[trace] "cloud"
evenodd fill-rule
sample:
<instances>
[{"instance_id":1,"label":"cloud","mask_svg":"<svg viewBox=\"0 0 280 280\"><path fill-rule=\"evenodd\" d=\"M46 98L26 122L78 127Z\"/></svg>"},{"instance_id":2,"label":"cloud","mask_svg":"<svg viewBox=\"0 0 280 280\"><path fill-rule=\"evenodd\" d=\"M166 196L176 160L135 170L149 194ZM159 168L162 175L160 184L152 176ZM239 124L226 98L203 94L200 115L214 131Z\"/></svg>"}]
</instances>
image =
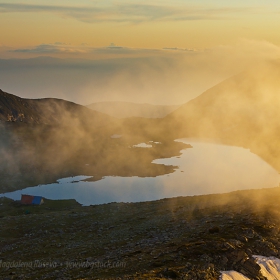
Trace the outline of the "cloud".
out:
<instances>
[{"instance_id":1,"label":"cloud","mask_svg":"<svg viewBox=\"0 0 280 280\"><path fill-rule=\"evenodd\" d=\"M27 48L23 48L10 50L10 52L17 53L42 55L49 54L104 54L124 55L128 54L141 55L141 54L146 55L149 53L155 53L161 51L160 49L150 49L130 48L116 45L112 43L108 46L102 47L96 48L98 47L91 47L85 44L77 46L72 46L72 45L60 42L57 42L53 44L40 44L40 45Z\"/></svg>"},{"instance_id":2,"label":"cloud","mask_svg":"<svg viewBox=\"0 0 280 280\"><path fill-rule=\"evenodd\" d=\"M239 63L243 64L244 61L271 59L273 59L280 56L280 47L267 41L258 41L246 39L239 39L235 44L229 45L219 45L209 49L177 48L179 47L167 47L160 49L138 48L133 48L117 45L113 43L107 46L101 47L93 47L86 44L77 45L73 45L61 42L57 42L49 44L42 44L26 48L14 49L10 47L0 45L0 49L5 50L10 53L18 54L22 54L22 57L33 57L36 55L56 55L65 54L66 55L61 57L72 57L71 54L77 54L79 58L90 58L94 59L103 58L118 57L122 58L126 57L145 57L154 56L173 57L177 55L181 55L191 57L193 54L206 57L215 57L218 61L220 56L227 60L231 60L231 57L239 58Z\"/></svg>"},{"instance_id":3,"label":"cloud","mask_svg":"<svg viewBox=\"0 0 280 280\"><path fill-rule=\"evenodd\" d=\"M185 5L177 6L154 4L140 4L122 3L106 5L84 6L72 6L50 5L18 4L4 3L0 3L0 13L10 13L14 12L23 13L36 13L45 12L58 14L61 16L67 16L83 22L120 22L118 23L127 22L139 23L149 21L181 21L204 20L210 19L213 20L224 19L241 13L246 14L259 12L258 9L249 7L239 8L230 7L224 8L207 8L196 6L197 7Z\"/></svg>"},{"instance_id":4,"label":"cloud","mask_svg":"<svg viewBox=\"0 0 280 280\"><path fill-rule=\"evenodd\" d=\"M42 44L38 46L32 47L34 48L30 48L16 49L11 51L11 52L22 53L43 54L48 54L67 53L86 53L86 48L71 47L71 45L67 45L62 43L56 43L54 44Z\"/></svg>"},{"instance_id":5,"label":"cloud","mask_svg":"<svg viewBox=\"0 0 280 280\"><path fill-rule=\"evenodd\" d=\"M24 97L32 98L51 97L61 98L84 104L103 101L127 101L143 103L166 104L181 104L197 96L206 90L229 77L247 69L254 69L255 65L264 60L280 59L280 47L265 41L255 41L243 39L232 45L220 45L210 49L193 51L171 47L165 50L134 49L112 44L102 48L95 48L87 46L73 46L62 43L46 44L21 50L26 52L22 53L26 58L32 51L38 56L44 55L54 57L57 52L63 52L67 49L64 60L48 57L44 57L28 59L8 59L0 61L0 89ZM84 59L70 59L71 54L70 49L75 52L80 50L85 52ZM79 54L79 58L84 57ZM12 54L21 54L17 52Z\"/></svg>"}]
</instances>

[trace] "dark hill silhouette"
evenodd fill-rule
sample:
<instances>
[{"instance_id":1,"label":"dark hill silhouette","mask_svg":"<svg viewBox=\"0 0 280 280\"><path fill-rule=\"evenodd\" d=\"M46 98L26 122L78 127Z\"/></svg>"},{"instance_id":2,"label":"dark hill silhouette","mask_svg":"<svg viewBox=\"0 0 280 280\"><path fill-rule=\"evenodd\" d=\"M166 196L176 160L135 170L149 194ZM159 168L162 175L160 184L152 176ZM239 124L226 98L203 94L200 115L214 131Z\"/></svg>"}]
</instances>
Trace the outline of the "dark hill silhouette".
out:
<instances>
[{"instance_id":1,"label":"dark hill silhouette","mask_svg":"<svg viewBox=\"0 0 280 280\"><path fill-rule=\"evenodd\" d=\"M51 98L37 99L26 99L4 92L0 89L0 120L6 122L19 122L37 124L47 124L52 125L63 124L79 124L89 124L96 127L101 126L113 121L115 119L103 113L96 112L78 104L60 99Z\"/></svg>"}]
</instances>

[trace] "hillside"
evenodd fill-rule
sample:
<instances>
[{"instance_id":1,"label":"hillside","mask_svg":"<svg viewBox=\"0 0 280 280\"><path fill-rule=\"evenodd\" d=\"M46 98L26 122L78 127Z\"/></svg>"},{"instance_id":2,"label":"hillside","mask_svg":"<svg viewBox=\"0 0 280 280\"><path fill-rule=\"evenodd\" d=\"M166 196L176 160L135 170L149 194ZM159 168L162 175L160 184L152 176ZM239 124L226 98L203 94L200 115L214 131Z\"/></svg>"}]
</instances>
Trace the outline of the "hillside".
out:
<instances>
[{"instance_id":1,"label":"hillside","mask_svg":"<svg viewBox=\"0 0 280 280\"><path fill-rule=\"evenodd\" d=\"M6 122L20 122L32 124L46 124L50 125L65 124L72 125L75 123L78 125L90 123L91 125L100 126L108 124L110 122L114 121L113 118L101 113L93 111L81 105L75 104L75 103L59 99L52 98L36 99L26 99L4 92L0 89L0 120Z\"/></svg>"},{"instance_id":2,"label":"hillside","mask_svg":"<svg viewBox=\"0 0 280 280\"><path fill-rule=\"evenodd\" d=\"M140 104L129 102L96 102L98 103L93 103L87 106L89 108L96 111L108 114L108 115L119 118L139 117L148 118L162 118L177 109L180 105L155 105L144 103L146 104Z\"/></svg>"},{"instance_id":3,"label":"hillside","mask_svg":"<svg viewBox=\"0 0 280 280\"><path fill-rule=\"evenodd\" d=\"M280 147L278 141L280 134L280 71L280 62L272 62L248 72L244 72L228 79L208 90L196 98L185 104L164 118L162 123L174 137L196 137L217 139L229 144L238 145L249 148L254 152L262 157L280 171Z\"/></svg>"},{"instance_id":4,"label":"hillside","mask_svg":"<svg viewBox=\"0 0 280 280\"><path fill-rule=\"evenodd\" d=\"M17 189L22 187L52 182L60 178L83 174L100 178L104 176L157 176L175 171L173 166L156 165L151 163L154 159L175 156L180 154L180 150L187 146L173 141L181 137L191 137L210 138L226 144L245 147L261 157L280 172L280 144L278 140L280 136L280 62L274 62L248 72L244 72L226 80L185 104L164 118L159 119L137 118L127 118L120 120L67 101L54 99L27 100L1 91L0 98L1 105L0 140L0 170L2 190ZM140 143L147 143L152 140L163 143L152 149L140 150L129 148ZM122 135L118 140L110 137L115 134ZM62 126L57 127L58 124L67 124Z\"/></svg>"},{"instance_id":5,"label":"hillside","mask_svg":"<svg viewBox=\"0 0 280 280\"><path fill-rule=\"evenodd\" d=\"M173 172L175 167L155 164L151 164L154 159L179 155L181 149L187 145L175 142L171 139L160 138L159 134L155 134L154 129L157 125L157 119L135 118L120 120L92 110L80 105L63 100L50 98L40 99L26 99L1 91L0 98L0 193L35 185L54 182L58 179L82 174L90 176L94 176L93 180L99 180L104 176L140 176L144 177L155 176ZM134 145L151 140L160 141L163 145L156 145L152 151L140 149L130 149ZM114 139L113 134L121 135L120 139Z\"/></svg>"}]
</instances>

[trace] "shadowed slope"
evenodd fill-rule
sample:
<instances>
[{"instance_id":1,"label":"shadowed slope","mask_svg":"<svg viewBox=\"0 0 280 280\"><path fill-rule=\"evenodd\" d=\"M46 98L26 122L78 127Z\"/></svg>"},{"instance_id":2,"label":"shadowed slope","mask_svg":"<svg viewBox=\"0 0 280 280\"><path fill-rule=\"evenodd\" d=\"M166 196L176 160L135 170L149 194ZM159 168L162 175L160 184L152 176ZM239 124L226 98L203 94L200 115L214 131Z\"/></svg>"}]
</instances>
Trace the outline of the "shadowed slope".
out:
<instances>
[{"instance_id":1,"label":"shadowed slope","mask_svg":"<svg viewBox=\"0 0 280 280\"><path fill-rule=\"evenodd\" d=\"M250 148L254 152L262 157L279 170L280 170L280 146L279 142L280 130L280 62L272 62L251 71L243 73L228 79L214 87L182 106L174 112L168 115L162 122L175 137L194 137L218 139L233 145L239 145Z\"/></svg>"},{"instance_id":2,"label":"shadowed slope","mask_svg":"<svg viewBox=\"0 0 280 280\"><path fill-rule=\"evenodd\" d=\"M19 122L37 124L44 124L55 125L59 124L66 125L64 124L72 125L76 123L77 125L84 124L89 124L95 126L102 126L114 120L113 118L101 113L93 111L81 105L75 104L75 103L59 99L50 98L38 99L26 99L4 92L0 89L0 120L2 121Z\"/></svg>"}]
</instances>

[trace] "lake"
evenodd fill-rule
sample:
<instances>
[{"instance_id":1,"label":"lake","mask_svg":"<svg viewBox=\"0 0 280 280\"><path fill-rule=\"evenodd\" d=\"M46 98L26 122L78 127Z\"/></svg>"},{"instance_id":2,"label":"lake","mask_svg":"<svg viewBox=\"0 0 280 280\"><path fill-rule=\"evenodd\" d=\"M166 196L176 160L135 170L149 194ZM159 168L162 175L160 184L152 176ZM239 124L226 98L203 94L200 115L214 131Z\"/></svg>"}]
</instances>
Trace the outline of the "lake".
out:
<instances>
[{"instance_id":1,"label":"lake","mask_svg":"<svg viewBox=\"0 0 280 280\"><path fill-rule=\"evenodd\" d=\"M184 149L181 156L164 159L158 159L153 161L154 164L161 164L179 166L174 173L164 175L150 178L132 177L123 177L109 176L105 177L101 180L93 182L84 182L83 179L90 178L89 176L79 176L60 179L57 183L37 186L0 195L19 200L22 194L38 195L50 199L75 199L80 203L84 205L90 205L107 203L112 202L132 202L147 201L180 196L187 196L218 193L224 193L237 190L249 189L268 188L278 186L280 180L279 173L259 157L248 150L243 148L205 142L200 142L194 139L179 139L178 141L193 145L192 148ZM136 149L143 149L146 145L139 145Z\"/></svg>"}]
</instances>

